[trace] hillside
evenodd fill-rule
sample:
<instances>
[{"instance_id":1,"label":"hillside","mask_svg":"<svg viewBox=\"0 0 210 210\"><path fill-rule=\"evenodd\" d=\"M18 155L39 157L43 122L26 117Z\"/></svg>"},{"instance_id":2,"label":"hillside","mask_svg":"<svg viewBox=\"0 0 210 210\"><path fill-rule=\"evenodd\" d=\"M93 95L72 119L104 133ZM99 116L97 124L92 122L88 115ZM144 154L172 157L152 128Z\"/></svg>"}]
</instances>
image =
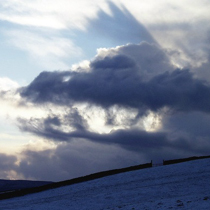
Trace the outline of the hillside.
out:
<instances>
[{"instance_id":1,"label":"hillside","mask_svg":"<svg viewBox=\"0 0 210 210\"><path fill-rule=\"evenodd\" d=\"M45 185L52 183L52 182L39 181L35 181L19 180L4 180L0 179L0 195L3 192L12 191L20 189L25 189L30 188L37 187Z\"/></svg>"},{"instance_id":2,"label":"hillside","mask_svg":"<svg viewBox=\"0 0 210 210\"><path fill-rule=\"evenodd\" d=\"M140 209L185 209L196 210L200 209L205 210L209 209L210 203L210 159L203 159L188 162L133 171L119 174L81 183L45 191L20 197L0 201L0 209L10 210L8 209L24 210L28 209L32 210L39 209L58 209L87 210L129 209L129 210Z\"/></svg>"}]
</instances>

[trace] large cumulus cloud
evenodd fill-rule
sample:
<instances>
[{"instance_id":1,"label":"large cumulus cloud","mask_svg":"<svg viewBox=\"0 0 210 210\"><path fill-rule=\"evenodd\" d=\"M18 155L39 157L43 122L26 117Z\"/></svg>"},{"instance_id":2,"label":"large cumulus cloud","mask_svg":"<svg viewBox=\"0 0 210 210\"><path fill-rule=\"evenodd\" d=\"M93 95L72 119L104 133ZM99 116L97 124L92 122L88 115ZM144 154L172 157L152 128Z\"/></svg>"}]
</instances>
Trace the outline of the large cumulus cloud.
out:
<instances>
[{"instance_id":1,"label":"large cumulus cloud","mask_svg":"<svg viewBox=\"0 0 210 210\"><path fill-rule=\"evenodd\" d=\"M209 112L210 94L210 87L202 81L194 78L192 73L186 69L176 69L171 65L167 56L159 47L145 43L137 45L129 45L121 47L99 54L90 64L90 68L89 72L43 72L27 87L21 91L21 96L36 103L41 103L50 102L62 105L66 105L74 102L95 104L104 108L116 105L141 109L149 109L155 111L167 106L175 110L197 110Z\"/></svg>"},{"instance_id":2,"label":"large cumulus cloud","mask_svg":"<svg viewBox=\"0 0 210 210\"><path fill-rule=\"evenodd\" d=\"M208 125L205 125L203 129L199 129L199 123L194 120L193 122L190 122L190 119L176 119L181 116L175 117L177 116L171 118L175 121L174 122L170 119L167 126L166 124L164 128L170 128L171 133L165 131L149 132L139 129L122 129L114 130L108 133L101 133L93 132L86 130L77 130L70 132L66 132L62 130L58 127L56 128L50 125L44 126L42 121L46 121L46 119L40 119L38 122L39 128L33 126L33 121L31 118L31 122L22 122L22 129L40 136L57 141L70 142L76 140L81 141L81 139L85 139L89 141L106 145L112 145L119 146L124 149L136 152L142 154L147 155L154 151L159 152L163 150L171 150L184 152L187 154L193 153L198 154L208 154L210 147L210 141L206 137L210 133L207 129ZM196 114L200 119L204 119L203 115ZM173 134L174 130L176 130L177 134ZM157 155L156 159L161 159ZM192 130L195 129L193 134L189 133L194 131ZM197 129L194 128L197 124ZM183 124L186 123L186 126ZM163 154L160 156L163 157Z\"/></svg>"},{"instance_id":3,"label":"large cumulus cloud","mask_svg":"<svg viewBox=\"0 0 210 210\"><path fill-rule=\"evenodd\" d=\"M19 165L19 170L24 172L27 178L34 176L39 178L48 177L40 170L40 177L33 171L38 171L39 167L43 169L45 164L49 166L49 171L53 171L55 166L58 172L53 179L60 177L75 176L95 171L102 169L129 165L124 163L125 159L130 159L129 164L148 161L160 162L164 159L183 157L194 155L208 155L210 147L209 114L210 108L210 87L208 82L200 79L193 73L195 69L177 69L170 61L170 57L165 50L156 45L144 42L136 45L131 44L108 49L100 49L97 55L92 59L87 67L80 66L75 71L51 72L43 72L34 79L29 85L18 90L22 101L20 106L33 106L42 107L47 111L45 116L35 116L28 118L18 117L19 128L24 131L60 144L53 150L46 150L41 152L25 151L24 156ZM79 170L74 174L70 169L66 170L60 165L65 165L66 160L71 161L77 159L81 168L90 165L83 172ZM88 151L87 145L94 145L94 153L101 158L99 162L92 165L92 160L90 153L84 153ZM75 141L77 145L87 144L84 151L77 148L76 159L72 155L75 148ZM114 153L108 157L112 157L109 161L105 158L108 148L113 148ZM108 162L115 157L117 160L116 165L111 164L107 167ZM61 151L69 151L69 154L65 156ZM42 158L44 165L37 166ZM122 156L129 153L129 157Z\"/></svg>"}]
</instances>

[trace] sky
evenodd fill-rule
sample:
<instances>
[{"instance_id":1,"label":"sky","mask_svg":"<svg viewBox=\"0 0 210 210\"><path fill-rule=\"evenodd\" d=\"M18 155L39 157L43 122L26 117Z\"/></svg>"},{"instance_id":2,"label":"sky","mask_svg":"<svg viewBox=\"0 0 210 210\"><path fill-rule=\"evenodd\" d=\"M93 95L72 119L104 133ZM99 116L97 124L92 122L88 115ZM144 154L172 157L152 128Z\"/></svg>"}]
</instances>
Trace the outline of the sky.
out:
<instances>
[{"instance_id":1,"label":"sky","mask_svg":"<svg viewBox=\"0 0 210 210\"><path fill-rule=\"evenodd\" d=\"M197 1L193 0L175 1L160 0L156 1L130 0L100 0L72 1L62 0L58 1L24 0L6 0L0 3L0 140L0 179L24 179L58 181L108 169L117 168L144 163L149 161L160 162L164 159L169 159L199 155L209 155L210 147L210 44L210 2L206 0Z\"/></svg>"}]
</instances>

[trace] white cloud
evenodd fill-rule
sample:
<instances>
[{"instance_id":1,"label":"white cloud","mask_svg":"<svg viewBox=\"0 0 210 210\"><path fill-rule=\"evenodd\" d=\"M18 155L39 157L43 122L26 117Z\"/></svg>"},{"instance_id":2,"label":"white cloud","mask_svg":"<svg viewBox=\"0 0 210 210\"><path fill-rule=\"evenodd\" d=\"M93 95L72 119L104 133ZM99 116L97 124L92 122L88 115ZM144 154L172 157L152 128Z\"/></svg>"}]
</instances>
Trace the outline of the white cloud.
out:
<instances>
[{"instance_id":1,"label":"white cloud","mask_svg":"<svg viewBox=\"0 0 210 210\"><path fill-rule=\"evenodd\" d=\"M57 31L77 29L86 31L89 21L97 17L99 11L102 10L112 16L114 15L108 7L107 1L103 0L85 0L71 1L63 0L57 1L53 0L49 1L36 0L32 1L22 0L8 0L0 3L0 19L6 21L14 23L18 25L27 26L31 27L28 29L19 29L19 31L9 31L9 38L13 46L25 51L38 58L39 63L45 68L49 69L53 67L57 69L66 69L70 66L62 59L68 55L70 59L82 53L81 49L72 42L71 38L66 38L62 35L54 36L52 30ZM206 62L207 55L204 49L208 40L207 34L210 29L209 21L210 17L209 13L210 7L209 1L205 0L198 1L194 0L177 1L175 0L170 1L162 0L155 1L151 0L145 1L127 0L111 0L123 10L124 5L131 13L138 20L145 26L156 40L165 48L176 49L179 55L173 58L173 62L178 66L183 66L190 65L199 66ZM43 29L50 31L43 33ZM33 31L34 27L38 31Z\"/></svg>"},{"instance_id":2,"label":"white cloud","mask_svg":"<svg viewBox=\"0 0 210 210\"><path fill-rule=\"evenodd\" d=\"M210 2L206 0L197 1L195 0L190 0L178 1L174 0L170 1L164 0L152 1L154 0L142 1L130 0L131 1L121 0L121 1L132 13L140 22L144 24L149 31L161 46L174 50L175 49L180 56L172 59L178 65L183 67L188 65L199 66L206 62L208 56L205 50L206 46L209 42L210 20Z\"/></svg>"},{"instance_id":3,"label":"white cloud","mask_svg":"<svg viewBox=\"0 0 210 210\"><path fill-rule=\"evenodd\" d=\"M15 93L15 90L11 91L4 92L1 96L0 101L0 117L7 117L7 119L15 120L18 117L23 116L27 118L29 118L33 116L43 116L45 112L45 109L42 107L37 107L31 106L28 102L27 106L25 106L21 105L22 101L21 96L20 98L19 94Z\"/></svg>"},{"instance_id":4,"label":"white cloud","mask_svg":"<svg viewBox=\"0 0 210 210\"><path fill-rule=\"evenodd\" d=\"M139 20L149 26L150 25L164 23L169 23L171 24L183 22L192 22L190 23L196 22L203 19L209 18L209 11L210 5L209 1L205 0L198 1L194 0L189 0L179 1L173 0L169 1L165 0L152 1L154 0L143 1L129 0L131 1L121 0L119 1L117 0L114 2L120 2L124 4L135 16Z\"/></svg>"},{"instance_id":5,"label":"white cloud","mask_svg":"<svg viewBox=\"0 0 210 210\"><path fill-rule=\"evenodd\" d=\"M148 115L143 118L143 123L144 127L147 132L152 132L156 131L160 129L162 125L161 124L161 120L162 116L158 113L155 113L151 111L149 111Z\"/></svg>"},{"instance_id":6,"label":"white cloud","mask_svg":"<svg viewBox=\"0 0 210 210\"><path fill-rule=\"evenodd\" d=\"M73 42L69 39L65 38L61 36L47 36L47 34L35 33L27 31L21 30L13 30L11 31L4 32L8 35L10 44L22 50L28 52L30 56L31 55L33 59L38 60L40 64L44 67L48 69L51 68L55 70L56 69L66 69L70 67L62 60L68 57L74 58L78 58L83 56L82 49L78 48L80 47L75 46Z\"/></svg>"},{"instance_id":7,"label":"white cloud","mask_svg":"<svg viewBox=\"0 0 210 210\"><path fill-rule=\"evenodd\" d=\"M23 135L22 131L18 128L17 123L17 118L23 117L27 119L34 117L42 117L47 115L49 111L48 107L40 106L35 106L29 103L24 103L21 98L16 92L18 84L12 81L7 78L0 78L0 90L3 91L0 96L0 136L1 144L0 153L12 154L16 154L20 152L24 149L32 149L38 151L51 148L54 148L55 143L48 142L39 137L26 133Z\"/></svg>"},{"instance_id":8,"label":"white cloud","mask_svg":"<svg viewBox=\"0 0 210 210\"><path fill-rule=\"evenodd\" d=\"M6 91L20 87L18 86L20 85L16 82L6 77L1 78L0 76L0 91Z\"/></svg>"},{"instance_id":9,"label":"white cloud","mask_svg":"<svg viewBox=\"0 0 210 210\"><path fill-rule=\"evenodd\" d=\"M72 71L76 71L79 72L84 71L89 72L90 71L90 67L89 64L90 66L90 61L88 60L84 60L76 64L73 64L71 68Z\"/></svg>"},{"instance_id":10,"label":"white cloud","mask_svg":"<svg viewBox=\"0 0 210 210\"><path fill-rule=\"evenodd\" d=\"M35 1L19 0L8 0L0 3L0 20L15 24L15 30L6 27L2 30L8 43L16 48L26 52L30 55L35 63L47 70L64 69L68 69L74 63L82 60L85 58L81 58L83 55L82 49L74 44L70 37L62 34L65 29L68 33L72 35L70 30L75 29L79 29L84 31L89 20L96 17L99 10L101 8L108 11L108 7L105 2L105 0L95 1L86 1L80 0L76 1L68 1L64 0L56 1L55 0L49 1L33 0ZM68 58L68 61L64 60Z\"/></svg>"},{"instance_id":11,"label":"white cloud","mask_svg":"<svg viewBox=\"0 0 210 210\"><path fill-rule=\"evenodd\" d=\"M0 19L4 20L23 25L42 27L47 27L56 29L75 28L85 29L85 26L87 22L87 17L89 18L96 17L97 12L100 7L106 9L107 7L104 0L96 1L97 0L91 1L82 1L84 0L70 1L63 0L57 1L53 0L49 1L45 0L46 1L38 0L31 1L23 0L8 0L7 2L1 3L2 7L2 11L0 17Z\"/></svg>"},{"instance_id":12,"label":"white cloud","mask_svg":"<svg viewBox=\"0 0 210 210\"><path fill-rule=\"evenodd\" d=\"M103 0L88 0L84 1L82 0L72 1L60 0L59 2L55 0L48 1L46 0L35 0L31 1L23 0L8 0L0 3L2 11L0 17L1 19L24 25L47 27L61 29L69 27L85 28L86 22L86 18L95 18L99 9L102 9L109 13L110 13L107 5L107 1ZM129 0L131 1L121 0L111 0L119 6L125 5L141 22L148 24L170 23L188 22L192 23L201 19L209 18L209 9L210 5L209 1L205 0L198 1L194 0L177 1L175 0L170 1L164 0L152 1L154 0L143 1Z\"/></svg>"}]
</instances>

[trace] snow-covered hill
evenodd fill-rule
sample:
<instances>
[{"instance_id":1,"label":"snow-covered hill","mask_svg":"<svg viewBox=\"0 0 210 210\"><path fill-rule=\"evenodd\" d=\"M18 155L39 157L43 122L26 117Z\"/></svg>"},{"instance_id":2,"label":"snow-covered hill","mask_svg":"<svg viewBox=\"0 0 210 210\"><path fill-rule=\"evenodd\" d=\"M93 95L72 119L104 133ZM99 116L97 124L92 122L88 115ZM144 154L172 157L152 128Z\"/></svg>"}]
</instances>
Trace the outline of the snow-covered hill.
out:
<instances>
[{"instance_id":1,"label":"snow-covered hill","mask_svg":"<svg viewBox=\"0 0 210 210\"><path fill-rule=\"evenodd\" d=\"M20 189L24 189L28 188L37 187L45 185L52 183L52 182L39 181L35 181L19 180L1 180L0 178L0 194L7 191L12 191Z\"/></svg>"},{"instance_id":2,"label":"snow-covered hill","mask_svg":"<svg viewBox=\"0 0 210 210\"><path fill-rule=\"evenodd\" d=\"M196 210L200 209L205 210L210 209L210 159L203 159L194 161L171 165L156 167L119 174L90 181L54 189L21 197L10 199L0 201L0 209L7 210L11 209L20 210L44 210L48 209L53 210L61 209L82 210L118 210L116 209L136 210L153 209L151 210L162 209L183 209Z\"/></svg>"}]
</instances>

